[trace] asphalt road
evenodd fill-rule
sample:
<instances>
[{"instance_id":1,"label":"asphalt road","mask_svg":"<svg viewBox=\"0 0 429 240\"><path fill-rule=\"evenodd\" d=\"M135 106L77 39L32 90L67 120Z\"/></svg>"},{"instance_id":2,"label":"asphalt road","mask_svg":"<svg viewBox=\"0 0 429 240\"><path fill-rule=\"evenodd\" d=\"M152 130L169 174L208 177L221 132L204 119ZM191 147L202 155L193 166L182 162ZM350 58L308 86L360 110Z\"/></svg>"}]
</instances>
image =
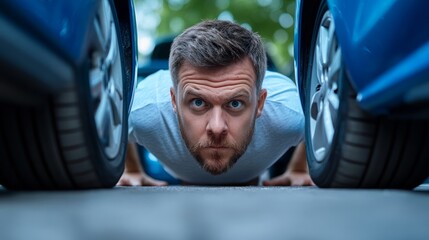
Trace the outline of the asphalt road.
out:
<instances>
[{"instance_id":1,"label":"asphalt road","mask_svg":"<svg viewBox=\"0 0 429 240\"><path fill-rule=\"evenodd\" d=\"M277 188L255 187L119 187L112 189L77 191L33 192L10 192L0 188L0 240L18 239L44 240L81 239L168 239L191 240L214 239L241 239L245 240L272 239L310 240L315 239L340 240L369 239L429 239L429 186L423 186L413 191L391 190L357 190L319 189L315 187L285 187Z\"/></svg>"}]
</instances>

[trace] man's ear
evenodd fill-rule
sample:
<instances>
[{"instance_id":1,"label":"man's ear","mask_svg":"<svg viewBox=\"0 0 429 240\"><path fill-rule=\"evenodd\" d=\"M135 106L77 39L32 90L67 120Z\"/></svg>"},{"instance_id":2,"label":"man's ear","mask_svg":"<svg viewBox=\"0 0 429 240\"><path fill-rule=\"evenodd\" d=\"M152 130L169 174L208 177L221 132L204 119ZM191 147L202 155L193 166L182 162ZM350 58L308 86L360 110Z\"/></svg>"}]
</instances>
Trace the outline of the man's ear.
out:
<instances>
[{"instance_id":1,"label":"man's ear","mask_svg":"<svg viewBox=\"0 0 429 240\"><path fill-rule=\"evenodd\" d=\"M174 89L172 86L170 89L171 100L173 109L176 114L177 112L177 107L175 95Z\"/></svg>"},{"instance_id":2,"label":"man's ear","mask_svg":"<svg viewBox=\"0 0 429 240\"><path fill-rule=\"evenodd\" d=\"M256 116L257 118L261 115L264 105L267 95L267 90L265 89L261 89L260 92L257 105L257 109Z\"/></svg>"}]
</instances>

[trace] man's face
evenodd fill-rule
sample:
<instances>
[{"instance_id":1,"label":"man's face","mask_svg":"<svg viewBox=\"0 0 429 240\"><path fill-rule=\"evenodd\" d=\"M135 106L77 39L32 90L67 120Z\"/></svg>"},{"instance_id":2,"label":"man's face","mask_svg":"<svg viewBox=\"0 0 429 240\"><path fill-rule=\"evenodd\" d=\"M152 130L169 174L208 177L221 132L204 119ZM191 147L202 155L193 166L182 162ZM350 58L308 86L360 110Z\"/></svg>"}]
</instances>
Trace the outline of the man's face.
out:
<instances>
[{"instance_id":1,"label":"man's face","mask_svg":"<svg viewBox=\"0 0 429 240\"><path fill-rule=\"evenodd\" d=\"M256 77L251 61L246 59L232 65L220 68L196 68L187 63L183 64L179 72L179 81L176 92L172 87L171 94L173 107L178 116L180 130L187 147L203 168L214 175L221 174L229 169L245 151L252 138L256 118L260 116L266 96L266 90L262 88L258 97L255 83Z\"/></svg>"}]
</instances>

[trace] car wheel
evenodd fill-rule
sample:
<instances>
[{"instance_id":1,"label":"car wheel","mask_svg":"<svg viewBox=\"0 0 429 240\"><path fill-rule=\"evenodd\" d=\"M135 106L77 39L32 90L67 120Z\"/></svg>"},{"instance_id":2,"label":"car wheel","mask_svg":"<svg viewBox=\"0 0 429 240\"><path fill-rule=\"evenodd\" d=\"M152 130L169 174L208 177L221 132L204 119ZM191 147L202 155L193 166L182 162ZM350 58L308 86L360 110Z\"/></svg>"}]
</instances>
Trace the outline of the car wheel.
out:
<instances>
[{"instance_id":1,"label":"car wheel","mask_svg":"<svg viewBox=\"0 0 429 240\"><path fill-rule=\"evenodd\" d=\"M63 91L47 98L45 104L35 107L20 107L13 105L3 106L1 124L2 130L0 134L0 183L8 189L75 189L109 187L114 186L123 172L124 164L124 156L127 138L127 127L128 97L123 59L123 50L121 42L119 25L113 1L102 0L89 31L89 42L87 58L83 65L76 67L75 81Z\"/></svg>"},{"instance_id":2,"label":"car wheel","mask_svg":"<svg viewBox=\"0 0 429 240\"><path fill-rule=\"evenodd\" d=\"M313 180L319 187L374 188L413 188L422 182L429 174L429 127L426 121L392 119L386 116L375 117L361 109L356 100L356 95L348 79L342 59L341 49L337 41L333 19L325 1L321 2L318 13L310 47L310 58L305 83L305 99L304 110L306 118L305 129L309 170Z\"/></svg>"}]
</instances>

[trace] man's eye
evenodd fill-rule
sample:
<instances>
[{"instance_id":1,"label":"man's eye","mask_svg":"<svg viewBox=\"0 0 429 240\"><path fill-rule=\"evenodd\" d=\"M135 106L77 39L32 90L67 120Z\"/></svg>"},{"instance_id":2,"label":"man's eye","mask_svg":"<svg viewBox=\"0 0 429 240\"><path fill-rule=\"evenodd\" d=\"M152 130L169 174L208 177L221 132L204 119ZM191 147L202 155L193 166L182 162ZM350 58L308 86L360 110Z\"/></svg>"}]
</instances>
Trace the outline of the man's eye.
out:
<instances>
[{"instance_id":1,"label":"man's eye","mask_svg":"<svg viewBox=\"0 0 429 240\"><path fill-rule=\"evenodd\" d=\"M243 104L241 101L237 100L233 100L229 102L228 105L231 108L235 110L242 108Z\"/></svg>"},{"instance_id":2,"label":"man's eye","mask_svg":"<svg viewBox=\"0 0 429 240\"><path fill-rule=\"evenodd\" d=\"M200 99L196 98L198 99L193 99L191 102L191 106L195 108L201 108L205 106L205 104L204 100Z\"/></svg>"}]
</instances>

